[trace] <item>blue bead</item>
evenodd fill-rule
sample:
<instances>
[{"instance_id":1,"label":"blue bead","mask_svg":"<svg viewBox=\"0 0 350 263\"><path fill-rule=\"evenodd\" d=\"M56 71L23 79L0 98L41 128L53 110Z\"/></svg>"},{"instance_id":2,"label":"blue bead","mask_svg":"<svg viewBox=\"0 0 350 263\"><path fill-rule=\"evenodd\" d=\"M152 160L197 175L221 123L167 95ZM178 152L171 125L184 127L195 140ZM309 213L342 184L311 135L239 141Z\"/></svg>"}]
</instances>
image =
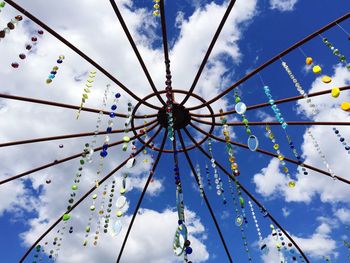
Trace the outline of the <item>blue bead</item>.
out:
<instances>
[{"instance_id":1,"label":"blue bead","mask_svg":"<svg viewBox=\"0 0 350 263\"><path fill-rule=\"evenodd\" d=\"M54 75L58 72L56 71L51 71L50 74L54 74Z\"/></svg>"},{"instance_id":2,"label":"blue bead","mask_svg":"<svg viewBox=\"0 0 350 263\"><path fill-rule=\"evenodd\" d=\"M109 133L113 130L111 129L113 128L109 127L106 129L107 133Z\"/></svg>"},{"instance_id":3,"label":"blue bead","mask_svg":"<svg viewBox=\"0 0 350 263\"><path fill-rule=\"evenodd\" d=\"M192 252L192 248L190 247L186 247L186 254L191 254Z\"/></svg>"},{"instance_id":4,"label":"blue bead","mask_svg":"<svg viewBox=\"0 0 350 263\"><path fill-rule=\"evenodd\" d=\"M111 117L109 118L114 118L116 116L114 112L110 112L109 116Z\"/></svg>"},{"instance_id":5,"label":"blue bead","mask_svg":"<svg viewBox=\"0 0 350 263\"><path fill-rule=\"evenodd\" d=\"M344 138L340 138L340 142L344 142L345 139Z\"/></svg>"},{"instance_id":6,"label":"blue bead","mask_svg":"<svg viewBox=\"0 0 350 263\"><path fill-rule=\"evenodd\" d=\"M112 105L111 108L112 110L116 110L117 108L117 106L116 105Z\"/></svg>"},{"instance_id":7,"label":"blue bead","mask_svg":"<svg viewBox=\"0 0 350 263\"><path fill-rule=\"evenodd\" d=\"M55 78L55 75L54 74L50 74L48 77L51 79Z\"/></svg>"},{"instance_id":8,"label":"blue bead","mask_svg":"<svg viewBox=\"0 0 350 263\"><path fill-rule=\"evenodd\" d=\"M100 156L102 157L106 157L108 155L107 151L104 150L100 152Z\"/></svg>"},{"instance_id":9,"label":"blue bead","mask_svg":"<svg viewBox=\"0 0 350 263\"><path fill-rule=\"evenodd\" d=\"M115 98L120 98L121 96L121 94L120 93L116 93L115 96Z\"/></svg>"},{"instance_id":10,"label":"blue bead","mask_svg":"<svg viewBox=\"0 0 350 263\"><path fill-rule=\"evenodd\" d=\"M182 223L182 220L178 220L178 224L181 225L182 225L183 221Z\"/></svg>"},{"instance_id":11,"label":"blue bead","mask_svg":"<svg viewBox=\"0 0 350 263\"><path fill-rule=\"evenodd\" d=\"M58 61L57 59L57 63L60 64L63 62L63 61L59 59Z\"/></svg>"},{"instance_id":12,"label":"blue bead","mask_svg":"<svg viewBox=\"0 0 350 263\"><path fill-rule=\"evenodd\" d=\"M108 144L105 144L102 146L103 150L107 150L108 148Z\"/></svg>"}]
</instances>

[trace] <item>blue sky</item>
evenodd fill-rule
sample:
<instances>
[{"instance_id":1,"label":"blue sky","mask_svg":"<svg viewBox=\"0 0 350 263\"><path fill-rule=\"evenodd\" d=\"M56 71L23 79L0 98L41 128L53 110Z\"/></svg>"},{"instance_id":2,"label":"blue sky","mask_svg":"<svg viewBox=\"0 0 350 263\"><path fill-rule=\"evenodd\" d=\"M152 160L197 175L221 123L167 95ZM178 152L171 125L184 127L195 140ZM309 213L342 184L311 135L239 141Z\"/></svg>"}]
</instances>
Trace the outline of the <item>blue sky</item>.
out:
<instances>
[{"instance_id":1,"label":"blue sky","mask_svg":"<svg viewBox=\"0 0 350 263\"><path fill-rule=\"evenodd\" d=\"M347 185L312 171L306 176L298 173L295 165L287 163L290 172L297 180L295 189L286 188L286 180L277 159L244 149L234 147L241 174L238 179L266 208L293 237L312 262L325 262L324 256L330 257L333 262L347 262L350 253L341 240L349 240L350 236L346 227L350 222L350 191ZM252 70L294 43L349 11L348 1L326 1L316 4L311 1L284 0L248 1L238 0L235 5L194 92L207 101ZM94 68L46 32L23 62L17 58L38 27L24 17L23 21L0 42L0 69L1 93L6 93L79 105L87 73ZM90 0L85 3L66 1L48 3L42 0L28 1L20 0L19 4L52 27L103 66L141 98L152 91L108 2ZM0 187L1 262L17 262L26 249L65 211L73 179L79 164L78 158L35 173ZM182 260L173 255L171 244L176 225L175 188L172 170L172 156L164 153L141 207L141 212L137 217L121 262L177 262ZM174 89L189 89L201 61L227 5L227 1L169 1L165 3ZM127 199L122 232L116 237L101 234L98 246L82 247L85 227L90 213L91 196L74 210L67 226L73 226L75 232L66 234L57 262L114 262L150 168L149 155L140 155L134 168L118 172L113 176L119 189L123 172L129 172ZM98 114L82 112L80 119L75 121L76 111L0 98L0 143L18 140L83 132L93 132ZM194 262L229 262L208 211L201 197L184 156L180 155L180 170L193 253L189 258ZM164 89L164 74L160 19L152 17L152 2L122 0L117 2L158 89ZM80 152L92 138L85 137L1 148L0 178L3 179L41 165ZM332 83L324 84L305 64L305 56L297 49L283 57L306 92L314 92L350 84L350 74L323 43L320 37L315 37L300 48L323 68L323 73L332 77ZM206 183L205 164L209 162L197 149L189 153L194 164L199 164L204 187L223 233L234 262L248 262L238 228L234 222L236 218L226 176L220 171L228 204L224 205L213 189L209 190ZM345 90L336 100L328 94L312 99L320 112L315 116L310 116L310 110L304 101L285 103L278 106L286 120L349 121L348 114L339 109L341 103L350 99ZM350 179L346 169L350 163L349 156L333 133L332 126L312 126L311 130L325 155L330 166L338 176ZM262 256L257 244L258 237L248 205L249 198L244 194L248 224L244 227L252 257L254 262L276 262L277 253L271 238L270 221L259 213L259 208L254 205L263 238L270 245L270 253ZM268 85L275 100L300 95L278 60L260 73L263 82ZM288 126L288 132L306 164L326 169L305 131L307 127ZM112 92L122 93L117 112L126 114L128 101L136 105L135 101L98 71L87 106L100 109L106 84L112 83ZM260 78L256 75L237 88L242 100L247 106L267 101ZM323 33L345 56L349 56L347 35L337 26ZM98 164L98 154L94 154L94 163L87 165L77 196L81 196L93 186ZM104 164L103 176L108 173L130 154L130 149L125 154L119 146L110 149ZM246 113L249 121L275 121L272 108L266 107ZM265 126L252 126L252 133L258 137L261 149L274 152L271 142L265 135ZM232 91L212 105L215 112L234 109L234 96ZM273 131L284 155L294 159L280 126L272 126ZM223 142L213 143L214 157L229 170L229 165ZM47 75L61 53L66 57L51 85L44 84ZM5 26L18 13L7 4L0 14L0 23ZM242 126L231 129L232 140L246 144L247 136ZM60 224L43 240L48 242L47 252L50 248ZM350 131L346 126L338 128L345 139L349 138ZM116 119L114 129L123 128L124 120ZM143 106L139 110L139 114L155 113ZM350 20L339 24L350 32ZM222 138L221 127L216 127L214 133ZM186 106L198 105L198 101L190 99ZM229 121L239 121L241 116L231 115ZM9 65L16 61L21 65L15 70ZM118 141L122 135L111 135L111 141ZM107 104L107 111L113 101L111 92ZM201 138L200 134L189 128L195 138ZM108 119L107 115L101 125L106 128ZM102 145L104 136L100 136L97 145ZM159 146L162 137L158 137L155 142ZM32 263L33 253L26 259ZM191 143L185 135L185 143ZM214 172L210 169L212 181ZM159 105L155 98L152 102Z\"/></svg>"}]
</instances>

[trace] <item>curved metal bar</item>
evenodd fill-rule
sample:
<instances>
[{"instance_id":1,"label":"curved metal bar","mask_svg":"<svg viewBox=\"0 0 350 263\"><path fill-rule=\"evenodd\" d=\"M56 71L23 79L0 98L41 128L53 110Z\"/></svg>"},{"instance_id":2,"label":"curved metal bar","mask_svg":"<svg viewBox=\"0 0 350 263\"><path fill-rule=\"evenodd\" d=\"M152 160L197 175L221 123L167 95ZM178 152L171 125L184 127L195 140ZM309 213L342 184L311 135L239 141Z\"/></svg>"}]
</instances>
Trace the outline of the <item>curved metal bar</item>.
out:
<instances>
[{"instance_id":1,"label":"curved metal bar","mask_svg":"<svg viewBox=\"0 0 350 263\"><path fill-rule=\"evenodd\" d=\"M231 263L233 262L229 251L224 238L221 230L211 206L205 193L203 189L203 198L209 211L212 218L216 227L218 233L220 237L221 241L223 245L228 258ZM198 186L200 186L199 179L190 157L187 151L188 150L184 150L184 154L185 154L187 160L192 172L193 173ZM186 148L181 132L181 131L178 131L179 138L183 149L187 149ZM198 144L197 142L196 140L196 144Z\"/></svg>"},{"instance_id":2,"label":"curved metal bar","mask_svg":"<svg viewBox=\"0 0 350 263\"><path fill-rule=\"evenodd\" d=\"M119 10L115 1L114 0L110 0L110 2L114 11L128 39L141 66L144 72L153 91L156 95L160 102L164 105L165 105L165 103L161 96L159 94L151 77L143 60L130 33L124 20ZM154 106L151 108L155 108L160 109L159 107Z\"/></svg>"},{"instance_id":3,"label":"curved metal bar","mask_svg":"<svg viewBox=\"0 0 350 263\"><path fill-rule=\"evenodd\" d=\"M295 101L300 99L304 99L305 98L301 95L299 96L295 96L278 100L277 100L273 103L278 104L279 104L287 102ZM330 93L331 93L332 89L327 89L329 90L325 90L318 92L316 92L308 94L308 97L313 97L323 95ZM250 106L247 107L247 110L249 110L261 108L269 106L272 106L268 103L260 103L262 104L258 104ZM230 110L232 111L223 112L222 114L220 113L216 113L215 112L214 117L218 117L231 114L237 112L234 110ZM191 116L200 117L212 117L212 115L204 114L199 114L191 113ZM350 86L345 86L339 88L341 91L348 90L350 89Z\"/></svg>"},{"instance_id":4,"label":"curved metal bar","mask_svg":"<svg viewBox=\"0 0 350 263\"><path fill-rule=\"evenodd\" d=\"M8 94L0 93L0 98L10 99L15 100L24 101L34 103L47 105L64 108L79 110L79 106L72 105L68 104L66 104L50 101L37 99L12 95ZM101 112L101 110L90 108L84 107L80 110L83 111L97 113ZM144 115L135 116L133 117L137 119L155 117L158 115L156 114L151 114L153 115L148 115L144 116ZM128 116L124 114L116 113L115 114L117 117L128 118ZM111 113L107 111L102 111L104 115L108 115Z\"/></svg>"},{"instance_id":5,"label":"curved metal bar","mask_svg":"<svg viewBox=\"0 0 350 263\"><path fill-rule=\"evenodd\" d=\"M9 142L0 144L0 148L3 147L26 144L39 142L56 140L72 138L76 138L80 137L91 136L95 135L94 131L89 133L82 133L57 136L40 138L17 141ZM110 132L109 133L105 131L97 133L96 135L101 135L110 134L121 133L125 132L125 128L120 130L114 130ZM135 130L137 130L148 126L157 122L157 119L155 119L150 122L146 124L139 126L135 127Z\"/></svg>"},{"instance_id":6,"label":"curved metal bar","mask_svg":"<svg viewBox=\"0 0 350 263\"><path fill-rule=\"evenodd\" d=\"M312 166L304 163L304 165L305 167L325 175L329 177L333 178L331 174L325 171ZM256 151L273 157L278 157L278 155L268 151L264 150L258 148ZM240 143L236 142L230 141L231 144L238 146L242 148L249 149L249 147L245 144ZM350 181L342 177L335 175L335 178L347 184L350 184ZM209 135L210 137L218 141L225 142L225 140L218 137L214 135L210 134ZM200 128L190 123L190 125L202 133L206 135L207 135L207 132L204 131ZM297 164L298 166L298 161L285 157L284 160L294 164Z\"/></svg>"},{"instance_id":7,"label":"curved metal bar","mask_svg":"<svg viewBox=\"0 0 350 263\"><path fill-rule=\"evenodd\" d=\"M22 13L34 22L40 26L59 40L68 47L87 61L107 77L116 84L127 93L136 100L138 101L142 100L111 74L105 69L96 62L89 57L79 49L59 34L29 12L11 0L3 0L17 10ZM146 104L147 106L152 108L154 109L158 109L158 108L151 104L147 103Z\"/></svg>"},{"instance_id":8,"label":"curved metal bar","mask_svg":"<svg viewBox=\"0 0 350 263\"><path fill-rule=\"evenodd\" d=\"M197 94L193 93L191 96L203 102L205 102L205 100ZM187 91L181 90L175 90L175 89L171 91L174 93L187 94ZM134 108L132 114L131 113L132 117L136 112L141 104L139 102ZM174 150L164 149L163 148L163 152L166 153L172 153L173 151ZM151 94L147 96L142 100L146 100L154 96L154 94ZM209 106L206 108L208 109L210 113L214 114L214 113L211 107ZM187 150L190 150L195 148L197 146L193 145L189 147L188 146ZM200 142L200 144L204 143L206 141L207 137L204 137ZM134 119L132 119L131 122L131 126L134 130ZM213 125L210 129L209 133L212 133L214 127ZM155 150L158 151L161 150L157 147L151 147ZM138 138L138 140L142 143L144 143L142 138ZM160 94L167 92L165 91L160 91ZM178 152L182 152L183 150L184 149L179 149ZM213 123L215 120L213 116L212 121Z\"/></svg>"},{"instance_id":9,"label":"curved metal bar","mask_svg":"<svg viewBox=\"0 0 350 263\"><path fill-rule=\"evenodd\" d=\"M246 193L260 209L267 212L266 208L254 197L254 195L249 192L241 183L224 168L219 162L215 161L215 164L230 178L237 183L242 190ZM297 249L307 263L311 263L310 262L302 250L299 246L283 227L279 224L277 220L268 212L267 216L268 216L273 223L285 234ZM198 146L199 150L210 160L211 160L211 156L200 146ZM192 136L188 131L186 128L184 129L188 137L194 142L195 142L194 138Z\"/></svg>"},{"instance_id":10,"label":"curved metal bar","mask_svg":"<svg viewBox=\"0 0 350 263\"><path fill-rule=\"evenodd\" d=\"M350 122L327 122L319 121L315 122L309 121L286 121L287 124L292 126L299 125L328 125L341 126L345 126L350 125ZM208 121L204 121L200 119L192 117L191 118L192 120L203 124L219 126L223 126L223 124L219 122L212 123ZM249 122L250 127L251 126L267 125L282 125L278 122ZM227 122L226 125L231 126L244 126L245 124L241 122Z\"/></svg>"},{"instance_id":11,"label":"curved metal bar","mask_svg":"<svg viewBox=\"0 0 350 263\"><path fill-rule=\"evenodd\" d=\"M262 70L279 59L305 43L316 36L325 31L344 20L345 20L350 17L350 12L348 12L348 13L332 22L320 29L311 34L293 45L288 48L274 57L258 67L239 80L222 92L212 99L206 102L205 104L196 106L194 107L188 108L189 110L193 110L201 108L206 106L216 101L238 86L242 83L261 71Z\"/></svg>"},{"instance_id":12,"label":"curved metal bar","mask_svg":"<svg viewBox=\"0 0 350 263\"><path fill-rule=\"evenodd\" d=\"M51 225L31 246L22 257L19 262L23 262L29 254L39 243L52 229L62 221L62 218L64 214L69 213L75 209L81 202L93 192L97 189L96 185L93 187L85 194L68 210ZM130 156L117 167L104 177L99 183L101 185L116 172L126 164L127 162L131 157L132 156ZM149 143L157 136L161 129L161 127L160 127L147 143ZM145 147L147 146L143 145L140 149L135 152L135 156L142 152Z\"/></svg>"},{"instance_id":13,"label":"curved metal bar","mask_svg":"<svg viewBox=\"0 0 350 263\"><path fill-rule=\"evenodd\" d=\"M219 36L234 5L236 1L237 0L231 0L221 21L218 27L206 53L201 64L189 91L189 92L180 104L180 105L184 105L187 101L193 92L203 71L206 64L212 51L217 40Z\"/></svg>"},{"instance_id":14,"label":"curved metal bar","mask_svg":"<svg viewBox=\"0 0 350 263\"><path fill-rule=\"evenodd\" d=\"M47 168L76 158L80 157L84 152L82 152L65 158L64 159L56 160L55 161L44 165L25 172L19 174L3 180L1 182L0 180L0 185L7 183L14 180L30 174ZM124 141L122 140L111 144L109 144L109 147L112 147L123 143ZM132 140L140 136L142 136L142 134L138 134L130 138ZM98 147L93 150L96 151L102 150L102 147ZM155 128L158 124L154 124L149 130L151 130Z\"/></svg>"},{"instance_id":15,"label":"curved metal bar","mask_svg":"<svg viewBox=\"0 0 350 263\"><path fill-rule=\"evenodd\" d=\"M138 201L134 212L130 223L125 237L120 251L116 262L119 263L123 252L130 233L132 227L138 212L141 204L146 192L150 182L156 169L158 163L163 152L159 151L156 159L154 163L142 192L140 197ZM161 145L161 149L164 148L165 143L167 136L167 129L164 134L163 139ZM146 144L142 146L142 148L146 148ZM151 140L147 141L150 142Z\"/></svg>"}]
</instances>

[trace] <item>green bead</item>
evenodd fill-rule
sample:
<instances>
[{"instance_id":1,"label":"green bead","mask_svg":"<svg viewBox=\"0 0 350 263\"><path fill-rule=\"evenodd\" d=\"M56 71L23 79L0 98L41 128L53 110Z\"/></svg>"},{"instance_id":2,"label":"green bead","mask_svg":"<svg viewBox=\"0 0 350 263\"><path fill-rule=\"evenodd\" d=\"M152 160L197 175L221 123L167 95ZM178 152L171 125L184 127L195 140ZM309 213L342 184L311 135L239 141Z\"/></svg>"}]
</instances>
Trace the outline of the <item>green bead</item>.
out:
<instances>
[{"instance_id":1,"label":"green bead","mask_svg":"<svg viewBox=\"0 0 350 263\"><path fill-rule=\"evenodd\" d=\"M350 70L350 63L346 65L346 67L349 71Z\"/></svg>"},{"instance_id":2,"label":"green bead","mask_svg":"<svg viewBox=\"0 0 350 263\"><path fill-rule=\"evenodd\" d=\"M78 186L76 185L72 185L71 189L73 190L77 190L78 188Z\"/></svg>"},{"instance_id":3,"label":"green bead","mask_svg":"<svg viewBox=\"0 0 350 263\"><path fill-rule=\"evenodd\" d=\"M246 125L248 124L248 120L245 118L241 121Z\"/></svg>"},{"instance_id":4,"label":"green bead","mask_svg":"<svg viewBox=\"0 0 350 263\"><path fill-rule=\"evenodd\" d=\"M237 96L235 99L235 102L238 103L241 101L240 97Z\"/></svg>"},{"instance_id":5,"label":"green bead","mask_svg":"<svg viewBox=\"0 0 350 263\"><path fill-rule=\"evenodd\" d=\"M251 131L248 127L246 130L247 135L248 134L251 135Z\"/></svg>"},{"instance_id":6,"label":"green bead","mask_svg":"<svg viewBox=\"0 0 350 263\"><path fill-rule=\"evenodd\" d=\"M0 1L0 6L1 8L5 7L5 3L6 4L3 0L1 3Z\"/></svg>"},{"instance_id":7,"label":"green bead","mask_svg":"<svg viewBox=\"0 0 350 263\"><path fill-rule=\"evenodd\" d=\"M346 59L344 55L343 55L341 56L340 56L339 60L342 62L346 62Z\"/></svg>"},{"instance_id":8,"label":"green bead","mask_svg":"<svg viewBox=\"0 0 350 263\"><path fill-rule=\"evenodd\" d=\"M327 44L328 40L327 38L323 38L322 40L325 44L326 42Z\"/></svg>"},{"instance_id":9,"label":"green bead","mask_svg":"<svg viewBox=\"0 0 350 263\"><path fill-rule=\"evenodd\" d=\"M85 230L88 234L90 231L90 226L87 226Z\"/></svg>"},{"instance_id":10,"label":"green bead","mask_svg":"<svg viewBox=\"0 0 350 263\"><path fill-rule=\"evenodd\" d=\"M340 53L338 49L334 49L333 54L335 55L339 55Z\"/></svg>"},{"instance_id":11,"label":"green bead","mask_svg":"<svg viewBox=\"0 0 350 263\"><path fill-rule=\"evenodd\" d=\"M68 221L70 219L70 215L68 214L64 214L62 218L64 222L65 221Z\"/></svg>"}]
</instances>

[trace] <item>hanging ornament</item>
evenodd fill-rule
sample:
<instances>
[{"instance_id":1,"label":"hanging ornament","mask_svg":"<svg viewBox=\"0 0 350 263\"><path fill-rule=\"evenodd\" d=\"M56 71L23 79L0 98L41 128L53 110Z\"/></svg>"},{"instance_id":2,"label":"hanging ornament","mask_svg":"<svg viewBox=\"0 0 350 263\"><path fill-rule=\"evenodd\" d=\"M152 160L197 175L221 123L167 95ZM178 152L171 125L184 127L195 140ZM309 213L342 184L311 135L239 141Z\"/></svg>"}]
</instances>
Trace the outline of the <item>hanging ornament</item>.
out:
<instances>
[{"instance_id":1,"label":"hanging ornament","mask_svg":"<svg viewBox=\"0 0 350 263\"><path fill-rule=\"evenodd\" d=\"M160 0L153 0L154 3L153 8L153 16L157 17L161 15L160 14L159 8L160 8L159 4Z\"/></svg>"},{"instance_id":2,"label":"hanging ornament","mask_svg":"<svg viewBox=\"0 0 350 263\"><path fill-rule=\"evenodd\" d=\"M90 207L90 212L91 210L89 217L87 226L85 228L85 238L83 242L83 246L87 246L88 242L89 232L90 234L91 229L91 225L95 209L95 206L96 200L98 196L99 195L95 194L92 196L93 202L92 200L92 205Z\"/></svg>"},{"instance_id":3,"label":"hanging ornament","mask_svg":"<svg viewBox=\"0 0 350 263\"><path fill-rule=\"evenodd\" d=\"M204 197L204 189L201 177L201 173L200 169L199 164L196 164L196 172L198 180L200 193L201 197Z\"/></svg>"},{"instance_id":4,"label":"hanging ornament","mask_svg":"<svg viewBox=\"0 0 350 263\"><path fill-rule=\"evenodd\" d=\"M235 108L236 112L242 116L242 122L243 122L245 126L246 132L248 135L248 142L247 140L248 148L252 151L256 151L257 147L258 149L259 142L256 136L255 136L251 134L251 130L248 123L249 123L247 118L246 118L244 114L246 110L246 106L241 100L240 96L239 96L237 91L234 92L235 97L235 101L236 103Z\"/></svg>"},{"instance_id":5,"label":"hanging ornament","mask_svg":"<svg viewBox=\"0 0 350 263\"><path fill-rule=\"evenodd\" d=\"M350 103L348 102L343 102L341 105L341 109L345 111L349 111L350 109Z\"/></svg>"},{"instance_id":6,"label":"hanging ornament","mask_svg":"<svg viewBox=\"0 0 350 263\"><path fill-rule=\"evenodd\" d=\"M112 210L114 193L115 189L115 180L113 180L112 183L110 191L109 200L109 202L107 206L105 218L104 231L104 233L106 233L108 232L108 228L110 220L110 215Z\"/></svg>"},{"instance_id":7,"label":"hanging ornament","mask_svg":"<svg viewBox=\"0 0 350 263\"><path fill-rule=\"evenodd\" d=\"M98 240L102 223L104 217L105 211L104 212L106 199L107 191L107 184L105 184L102 193L102 197L99 210L98 209L98 213L97 218L98 216L97 223L97 228L95 232L93 244L95 247L98 243Z\"/></svg>"},{"instance_id":8,"label":"hanging ornament","mask_svg":"<svg viewBox=\"0 0 350 263\"><path fill-rule=\"evenodd\" d=\"M207 184L209 188L210 190L211 188L211 183L210 176L209 167L207 163L206 162L205 167L207 179Z\"/></svg>"},{"instance_id":9,"label":"hanging ornament","mask_svg":"<svg viewBox=\"0 0 350 263\"><path fill-rule=\"evenodd\" d=\"M48 84L52 83L52 82L56 75L59 68L58 66L54 66L47 79L46 82ZM57 61L56 60L57 64L61 64L65 58L65 56L64 55L60 55ZM32 41L35 42L37 41L37 38L36 37L32 37Z\"/></svg>"},{"instance_id":10,"label":"hanging ornament","mask_svg":"<svg viewBox=\"0 0 350 263\"><path fill-rule=\"evenodd\" d=\"M264 242L261 232L260 227L257 220L252 203L249 199L248 203L250 207L251 212L256 228L258 234L260 249L265 253L267 253L267 246Z\"/></svg>"},{"instance_id":11,"label":"hanging ornament","mask_svg":"<svg viewBox=\"0 0 350 263\"><path fill-rule=\"evenodd\" d=\"M346 143L348 142L346 142L344 137L342 137L338 129L334 127L333 130L336 135L339 139L339 140L344 147L346 151L350 154L350 148L349 144Z\"/></svg>"},{"instance_id":12,"label":"hanging ornament","mask_svg":"<svg viewBox=\"0 0 350 263\"><path fill-rule=\"evenodd\" d=\"M76 119L78 119L80 115L81 109L83 108L84 104L88 98L88 94L92 91L90 90L93 86L94 79L96 75L96 71L94 70L93 70L89 72L89 75L87 80L85 84L84 93L82 94L81 103L77 113Z\"/></svg>"}]
</instances>

